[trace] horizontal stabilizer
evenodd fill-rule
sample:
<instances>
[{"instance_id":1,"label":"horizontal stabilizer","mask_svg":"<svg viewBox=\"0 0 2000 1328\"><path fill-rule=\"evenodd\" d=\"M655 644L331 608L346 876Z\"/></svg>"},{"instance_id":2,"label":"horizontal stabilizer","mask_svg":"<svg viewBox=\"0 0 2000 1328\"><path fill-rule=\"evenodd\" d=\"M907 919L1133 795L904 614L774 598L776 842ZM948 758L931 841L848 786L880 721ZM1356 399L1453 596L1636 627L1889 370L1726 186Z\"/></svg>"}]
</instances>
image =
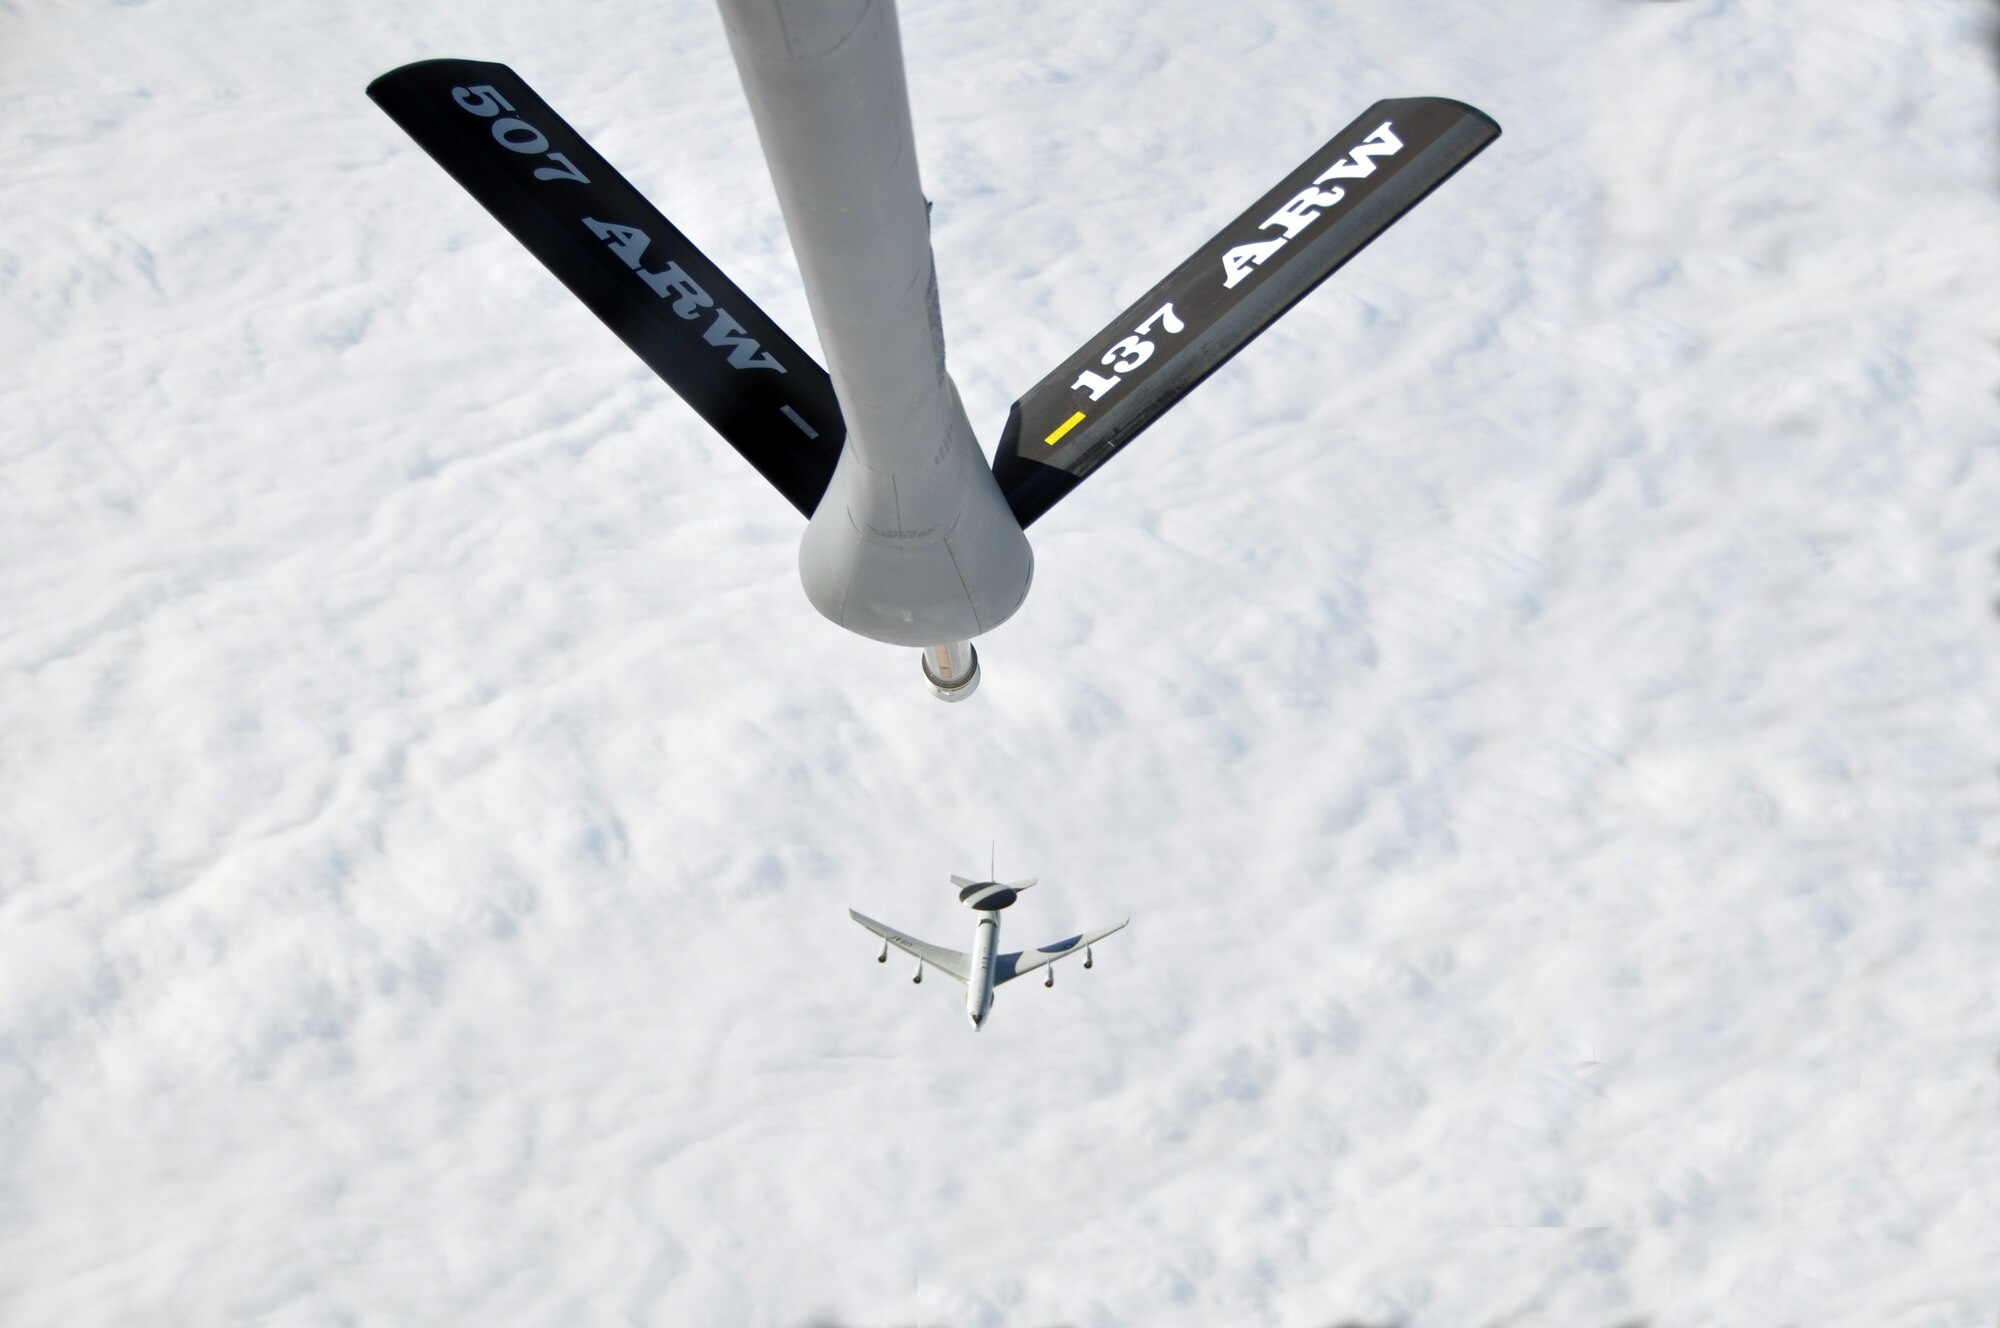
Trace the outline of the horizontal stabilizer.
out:
<instances>
[{"instance_id":1,"label":"horizontal stabilizer","mask_svg":"<svg viewBox=\"0 0 2000 1328\"><path fill-rule=\"evenodd\" d=\"M1030 952L1010 952L996 957L994 983L996 987L1026 973L1034 971L1073 954L1079 953L1129 924L1129 917L1114 925L1052 943Z\"/></svg>"},{"instance_id":2,"label":"horizontal stabilizer","mask_svg":"<svg viewBox=\"0 0 2000 1328\"><path fill-rule=\"evenodd\" d=\"M1251 340L1497 137L1500 126L1473 107L1440 97L1379 101L1014 404L993 460L994 472L1020 525L1033 522Z\"/></svg>"},{"instance_id":3,"label":"horizontal stabilizer","mask_svg":"<svg viewBox=\"0 0 2000 1328\"><path fill-rule=\"evenodd\" d=\"M371 82L367 94L799 510L809 516L827 487L844 440L845 426L829 375L506 65L440 58L400 67Z\"/></svg>"},{"instance_id":4,"label":"horizontal stabilizer","mask_svg":"<svg viewBox=\"0 0 2000 1328\"><path fill-rule=\"evenodd\" d=\"M967 953L936 946L908 936L850 909L849 914L854 921L898 949L947 974L963 984L969 981L971 970L971 958Z\"/></svg>"}]
</instances>

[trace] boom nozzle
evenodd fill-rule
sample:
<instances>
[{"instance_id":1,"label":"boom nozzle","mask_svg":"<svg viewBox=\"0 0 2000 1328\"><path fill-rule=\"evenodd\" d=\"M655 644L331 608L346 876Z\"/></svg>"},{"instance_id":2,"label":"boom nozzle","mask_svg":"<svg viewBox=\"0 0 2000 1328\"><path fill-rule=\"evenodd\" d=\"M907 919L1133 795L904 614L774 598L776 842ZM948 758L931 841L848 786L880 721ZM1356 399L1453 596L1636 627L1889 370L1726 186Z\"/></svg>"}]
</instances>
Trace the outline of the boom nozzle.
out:
<instances>
[{"instance_id":1,"label":"boom nozzle","mask_svg":"<svg viewBox=\"0 0 2000 1328\"><path fill-rule=\"evenodd\" d=\"M977 652L969 640L925 647L922 657L922 665L925 678L936 696L947 702L957 702L968 698L977 690L980 674Z\"/></svg>"}]
</instances>

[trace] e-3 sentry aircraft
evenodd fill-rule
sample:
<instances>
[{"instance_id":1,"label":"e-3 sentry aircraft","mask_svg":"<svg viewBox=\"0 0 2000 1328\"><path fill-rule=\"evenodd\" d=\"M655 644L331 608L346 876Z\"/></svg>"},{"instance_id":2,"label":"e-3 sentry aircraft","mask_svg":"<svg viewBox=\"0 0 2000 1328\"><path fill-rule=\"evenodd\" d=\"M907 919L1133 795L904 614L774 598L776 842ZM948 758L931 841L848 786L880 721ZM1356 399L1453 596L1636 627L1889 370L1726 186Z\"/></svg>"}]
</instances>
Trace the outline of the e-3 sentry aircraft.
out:
<instances>
[{"instance_id":1,"label":"e-3 sentry aircraft","mask_svg":"<svg viewBox=\"0 0 2000 1328\"><path fill-rule=\"evenodd\" d=\"M423 60L378 77L368 94L807 518L799 566L808 600L834 623L877 641L922 648L924 674L939 697L969 697L980 677L972 639L1004 623L1025 600L1034 565L1024 531L1227 360L1498 136L1499 125L1470 105L1431 96L1378 101L1014 403L988 465L947 370L926 200L920 184L894 0L719 0L724 23L829 365L823 370L508 66L460 59Z\"/></svg>"},{"instance_id":2,"label":"e-3 sentry aircraft","mask_svg":"<svg viewBox=\"0 0 2000 1328\"><path fill-rule=\"evenodd\" d=\"M917 959L912 981L920 984L926 965L944 972L966 987L965 1009L975 1031L981 1027L991 1011L995 988L1030 972L1048 967L1045 986L1054 986L1053 963L1081 952L1086 970L1093 966L1092 946L1129 924L1129 917L1115 924L1057 941L1032 951L998 952L1000 912L1013 904L1021 893L1036 884L1036 878L1010 882L978 881L955 875L949 878L959 889L959 901L979 915L970 953L928 944L850 909L850 918L884 941L877 961L886 963L891 945Z\"/></svg>"}]
</instances>

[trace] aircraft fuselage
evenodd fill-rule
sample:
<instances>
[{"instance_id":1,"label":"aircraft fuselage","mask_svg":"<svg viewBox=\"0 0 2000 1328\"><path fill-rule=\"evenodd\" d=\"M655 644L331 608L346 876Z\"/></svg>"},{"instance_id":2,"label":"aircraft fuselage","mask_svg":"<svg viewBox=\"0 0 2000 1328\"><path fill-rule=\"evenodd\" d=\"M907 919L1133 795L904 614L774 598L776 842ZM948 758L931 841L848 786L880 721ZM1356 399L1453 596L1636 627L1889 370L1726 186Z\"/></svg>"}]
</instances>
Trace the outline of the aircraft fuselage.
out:
<instances>
[{"instance_id":1,"label":"aircraft fuselage","mask_svg":"<svg viewBox=\"0 0 2000 1328\"><path fill-rule=\"evenodd\" d=\"M966 1011L973 1027L978 1030L992 1008L998 951L999 912L984 909L979 914L971 955L970 974L966 983Z\"/></svg>"}]
</instances>

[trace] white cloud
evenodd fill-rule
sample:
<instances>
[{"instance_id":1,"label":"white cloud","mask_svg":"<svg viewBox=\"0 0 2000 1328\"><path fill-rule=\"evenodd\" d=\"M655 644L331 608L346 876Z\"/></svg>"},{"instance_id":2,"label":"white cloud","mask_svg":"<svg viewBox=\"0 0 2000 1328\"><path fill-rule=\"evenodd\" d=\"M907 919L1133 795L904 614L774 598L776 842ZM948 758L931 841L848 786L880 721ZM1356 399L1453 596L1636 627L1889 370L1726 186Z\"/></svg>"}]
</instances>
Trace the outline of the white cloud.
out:
<instances>
[{"instance_id":1,"label":"white cloud","mask_svg":"<svg viewBox=\"0 0 2000 1328\"><path fill-rule=\"evenodd\" d=\"M1985 1235L2000 1218L1992 880L1995 784L1995 87L1972 7L1769 4L1317 7L909 5L903 21L955 374L982 429L1073 345L1376 96L1440 92L1490 110L1507 136L1034 530L1038 584L1019 618L984 642L980 697L938 706L906 653L846 637L814 615L796 584L796 517L361 96L374 73L437 53L511 62L808 346L815 344L716 15L702 5L395 7L371 1L325 11L154 5L3 14L0 513L0 1318L10 1322L989 1324L1655 1323L1986 1325L2000 1308ZM948 998L877 966L847 904L951 943L946 873L975 868L993 838L1003 872L1044 879L1009 917L1010 940L1134 911L1093 972L1009 989L977 1037Z\"/></svg>"}]
</instances>

